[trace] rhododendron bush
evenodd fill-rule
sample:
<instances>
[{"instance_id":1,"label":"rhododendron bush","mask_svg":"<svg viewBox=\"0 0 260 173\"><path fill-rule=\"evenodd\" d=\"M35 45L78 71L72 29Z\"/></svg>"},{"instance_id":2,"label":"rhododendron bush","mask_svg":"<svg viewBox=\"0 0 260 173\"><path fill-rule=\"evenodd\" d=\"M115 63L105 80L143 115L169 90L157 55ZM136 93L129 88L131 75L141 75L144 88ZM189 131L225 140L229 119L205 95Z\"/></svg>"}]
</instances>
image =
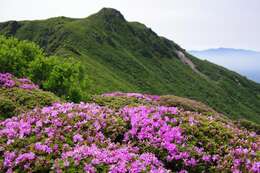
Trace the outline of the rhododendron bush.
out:
<instances>
[{"instance_id":1,"label":"rhododendron bush","mask_svg":"<svg viewBox=\"0 0 260 173\"><path fill-rule=\"evenodd\" d=\"M0 122L0 169L4 172L47 172L51 171L58 172L109 172L113 173L136 172L151 172L155 173L178 172L251 172L256 173L260 172L259 152L260 146L259 136L253 132L240 129L230 122L214 116L208 116L193 112L186 111L180 108L163 106L156 103L161 97L130 93L126 94L110 93L101 97L122 97L126 99L134 97L140 101L140 105L127 105L117 109L113 109L106 106L100 106L94 103L82 103L78 104L70 103L55 103L51 106L33 110L29 112Z\"/></svg>"},{"instance_id":2,"label":"rhododendron bush","mask_svg":"<svg viewBox=\"0 0 260 173\"><path fill-rule=\"evenodd\" d=\"M21 113L27 112L32 109L36 107L42 107L52 105L53 102L57 102L61 100L61 99L52 93L50 92L39 89L38 85L34 84L32 81L27 78L18 78L9 73L0 73L0 119L11 118L9 117L15 116Z\"/></svg>"},{"instance_id":3,"label":"rhododendron bush","mask_svg":"<svg viewBox=\"0 0 260 173\"><path fill-rule=\"evenodd\" d=\"M160 96L146 94L136 93L126 93L118 92L114 92L112 93L108 93L102 94L102 96L109 97L131 97L139 99L143 99L147 101L158 101L160 98Z\"/></svg>"},{"instance_id":4,"label":"rhododendron bush","mask_svg":"<svg viewBox=\"0 0 260 173\"><path fill-rule=\"evenodd\" d=\"M31 90L39 88L38 86L31 82L32 81L26 78L22 78L16 79L12 74L8 73L0 73L0 87L8 88L19 87L19 88Z\"/></svg>"}]
</instances>

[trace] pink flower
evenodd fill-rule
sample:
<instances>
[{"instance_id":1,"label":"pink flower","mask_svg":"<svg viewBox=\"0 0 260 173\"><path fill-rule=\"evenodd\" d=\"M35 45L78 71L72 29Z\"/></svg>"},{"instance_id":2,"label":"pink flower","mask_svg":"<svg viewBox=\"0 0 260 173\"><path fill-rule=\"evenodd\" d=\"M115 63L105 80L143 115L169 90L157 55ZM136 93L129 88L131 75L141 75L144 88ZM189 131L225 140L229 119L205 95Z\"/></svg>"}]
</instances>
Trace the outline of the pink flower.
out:
<instances>
[{"instance_id":1,"label":"pink flower","mask_svg":"<svg viewBox=\"0 0 260 173\"><path fill-rule=\"evenodd\" d=\"M31 152L27 153L25 153L20 155L16 158L15 163L17 165L22 162L26 161L30 161L35 159L35 154Z\"/></svg>"},{"instance_id":2,"label":"pink flower","mask_svg":"<svg viewBox=\"0 0 260 173\"><path fill-rule=\"evenodd\" d=\"M73 141L74 143L81 142L84 140L82 136L83 135L77 134L73 136Z\"/></svg>"},{"instance_id":3,"label":"pink flower","mask_svg":"<svg viewBox=\"0 0 260 173\"><path fill-rule=\"evenodd\" d=\"M6 88L11 88L15 86L15 81L11 78L13 78L12 74L8 73L0 73L0 87L1 85Z\"/></svg>"},{"instance_id":4,"label":"pink flower","mask_svg":"<svg viewBox=\"0 0 260 173\"><path fill-rule=\"evenodd\" d=\"M252 172L255 173L260 173L260 162L257 162L253 163L253 165L251 169Z\"/></svg>"},{"instance_id":5,"label":"pink flower","mask_svg":"<svg viewBox=\"0 0 260 173\"><path fill-rule=\"evenodd\" d=\"M95 172L95 167L94 167L90 164L85 164L84 169L85 172L88 173L95 173L96 171Z\"/></svg>"},{"instance_id":6,"label":"pink flower","mask_svg":"<svg viewBox=\"0 0 260 173\"><path fill-rule=\"evenodd\" d=\"M38 141L35 145L35 149L39 151L45 152L50 154L52 151L52 150L49 146L42 144L39 142Z\"/></svg>"},{"instance_id":7,"label":"pink flower","mask_svg":"<svg viewBox=\"0 0 260 173\"><path fill-rule=\"evenodd\" d=\"M21 84L19 87L19 88L31 90L40 88L37 86L39 85L32 84Z\"/></svg>"},{"instance_id":8,"label":"pink flower","mask_svg":"<svg viewBox=\"0 0 260 173\"><path fill-rule=\"evenodd\" d=\"M4 166L7 167L12 167L13 163L13 159L14 160L16 156L15 152L10 152L8 151L4 153Z\"/></svg>"},{"instance_id":9,"label":"pink flower","mask_svg":"<svg viewBox=\"0 0 260 173\"><path fill-rule=\"evenodd\" d=\"M203 155L202 160L206 162L210 162L211 160L211 156L209 155Z\"/></svg>"}]
</instances>

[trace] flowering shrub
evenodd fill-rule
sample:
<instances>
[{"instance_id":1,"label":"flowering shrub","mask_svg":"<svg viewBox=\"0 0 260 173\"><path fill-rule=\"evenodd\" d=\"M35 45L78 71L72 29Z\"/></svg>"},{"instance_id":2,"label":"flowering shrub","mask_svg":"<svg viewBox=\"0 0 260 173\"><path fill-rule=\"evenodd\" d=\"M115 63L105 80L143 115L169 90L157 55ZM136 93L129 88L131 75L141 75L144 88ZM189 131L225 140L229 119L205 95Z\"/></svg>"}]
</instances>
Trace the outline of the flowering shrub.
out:
<instances>
[{"instance_id":1,"label":"flowering shrub","mask_svg":"<svg viewBox=\"0 0 260 173\"><path fill-rule=\"evenodd\" d=\"M259 173L259 148L260 150L259 136L255 133L239 129L231 122L208 116L194 112L185 111L174 107L169 107L149 104L145 105L125 106L119 109L111 109L105 106L100 106L96 104L84 103L77 104L71 103L56 103L51 106L40 109L34 109L33 111L10 118L0 122L0 170L11 172L47 172L51 171L60 172L79 172L83 171L91 173L96 172L103 172L120 173L129 172L133 173L146 172L160 173L173 172L218 172L222 171L227 172L246 172ZM147 97L128 94L127 98L137 97L141 99ZM103 97L118 97L109 95Z\"/></svg>"},{"instance_id":2,"label":"flowering shrub","mask_svg":"<svg viewBox=\"0 0 260 173\"><path fill-rule=\"evenodd\" d=\"M33 83L29 79L25 78L16 79L12 74L8 73L0 73L0 87L8 88L19 87L19 88L31 90L36 89L39 87Z\"/></svg>"},{"instance_id":3,"label":"flowering shrub","mask_svg":"<svg viewBox=\"0 0 260 173\"><path fill-rule=\"evenodd\" d=\"M38 86L33 83L29 79L25 78L20 78L20 79L13 76L12 74L8 73L0 73L0 119L5 119L29 110L31 110L36 107L42 107L50 105L54 102L57 102L61 100L61 99L56 96L52 93L38 89Z\"/></svg>"},{"instance_id":4,"label":"flowering shrub","mask_svg":"<svg viewBox=\"0 0 260 173\"><path fill-rule=\"evenodd\" d=\"M0 73L0 86L6 87L7 88L11 88L15 86L15 81L12 80L12 75L9 73Z\"/></svg>"},{"instance_id":5,"label":"flowering shrub","mask_svg":"<svg viewBox=\"0 0 260 173\"><path fill-rule=\"evenodd\" d=\"M19 170L35 171L55 169L57 171L80 168L86 171L95 172L100 169L108 170L112 172L139 172L149 170L155 172L168 172L163 166L162 162L158 160L154 154L150 153L139 153L138 148L128 144L121 144L112 142L118 140L118 136L126 131L126 124L120 116L114 114L112 110L93 104L71 104L73 103L59 104L57 103L52 106L41 109L36 109L32 112L8 119L0 123L1 131L0 129L1 145L3 154L3 158L2 170L10 171ZM50 164L41 165L41 163L45 162ZM19 145L20 149L16 150Z\"/></svg>"},{"instance_id":6,"label":"flowering shrub","mask_svg":"<svg viewBox=\"0 0 260 173\"><path fill-rule=\"evenodd\" d=\"M102 94L102 96L107 97L133 97L139 99L143 99L147 101L158 101L160 98L160 96L152 95L145 94L135 93L129 93L115 92L111 92L113 93L108 93Z\"/></svg>"}]
</instances>

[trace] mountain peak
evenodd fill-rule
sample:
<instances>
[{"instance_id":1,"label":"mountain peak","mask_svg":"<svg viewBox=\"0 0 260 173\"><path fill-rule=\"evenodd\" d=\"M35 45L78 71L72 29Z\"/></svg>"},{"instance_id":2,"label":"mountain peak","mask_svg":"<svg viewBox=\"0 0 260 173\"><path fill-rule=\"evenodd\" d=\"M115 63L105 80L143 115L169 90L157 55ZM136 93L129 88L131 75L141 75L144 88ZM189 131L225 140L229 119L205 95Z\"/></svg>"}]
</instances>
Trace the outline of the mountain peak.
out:
<instances>
[{"instance_id":1,"label":"mountain peak","mask_svg":"<svg viewBox=\"0 0 260 173\"><path fill-rule=\"evenodd\" d=\"M106 18L114 18L122 20L126 21L125 20L125 19L123 15L122 16L121 12L115 9L111 8L102 8L97 14L97 15L102 16Z\"/></svg>"}]
</instances>

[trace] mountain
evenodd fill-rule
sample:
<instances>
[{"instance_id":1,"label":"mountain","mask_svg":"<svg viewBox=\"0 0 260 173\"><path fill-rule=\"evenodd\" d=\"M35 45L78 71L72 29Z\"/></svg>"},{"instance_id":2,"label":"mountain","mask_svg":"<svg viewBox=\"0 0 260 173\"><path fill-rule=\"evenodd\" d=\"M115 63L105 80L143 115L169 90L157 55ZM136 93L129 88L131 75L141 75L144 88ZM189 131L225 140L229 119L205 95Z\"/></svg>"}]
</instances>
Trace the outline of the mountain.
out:
<instances>
[{"instance_id":1,"label":"mountain","mask_svg":"<svg viewBox=\"0 0 260 173\"><path fill-rule=\"evenodd\" d=\"M202 59L206 59L209 60L209 61L233 70L243 75L244 75L250 79L260 83L260 52L253 51L249 50L240 49L224 48L220 48L216 49L212 49L197 51L190 51L188 52Z\"/></svg>"},{"instance_id":2,"label":"mountain","mask_svg":"<svg viewBox=\"0 0 260 173\"><path fill-rule=\"evenodd\" d=\"M203 102L219 112L236 119L243 118L260 123L260 85L234 72L220 66L211 63L207 61L203 61L191 55L182 48L172 41L158 35L149 28L142 24L137 22L128 22L120 12L114 9L104 8L97 13L85 18L77 19L62 17L51 18L46 20L24 21L11 21L0 23L0 34L17 37L18 39L34 41L42 47L48 55L58 55L65 58L72 57L81 62L88 77L88 88L85 92L91 94L96 94L114 91L141 92L155 94L170 94L193 99Z\"/></svg>"}]
</instances>

